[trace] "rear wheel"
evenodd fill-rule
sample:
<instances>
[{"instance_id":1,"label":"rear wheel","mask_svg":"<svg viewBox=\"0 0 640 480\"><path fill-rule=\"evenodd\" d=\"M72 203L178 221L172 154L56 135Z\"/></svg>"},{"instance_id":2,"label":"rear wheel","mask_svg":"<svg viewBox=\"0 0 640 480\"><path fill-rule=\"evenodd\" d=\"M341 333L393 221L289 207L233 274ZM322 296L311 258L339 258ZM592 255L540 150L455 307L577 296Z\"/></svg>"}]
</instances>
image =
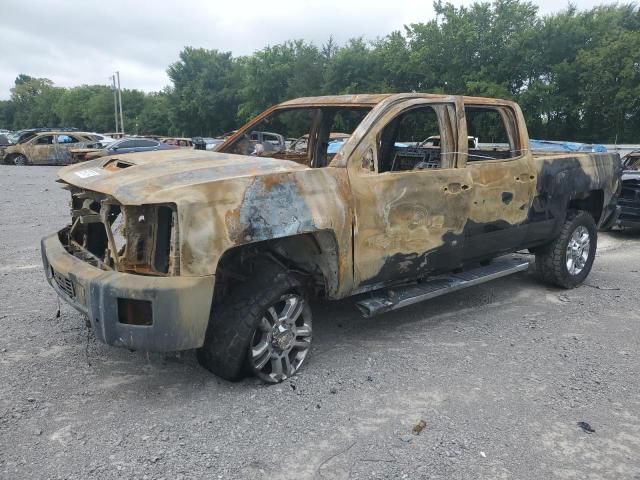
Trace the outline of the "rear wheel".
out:
<instances>
[{"instance_id":1,"label":"rear wheel","mask_svg":"<svg viewBox=\"0 0 640 480\"><path fill-rule=\"evenodd\" d=\"M223 299L218 308L214 307L203 347L198 350L197 357L200 364L218 376L233 381L239 380L248 372L268 383L278 383L294 375L301 367L309 352L312 336L312 316L300 278L278 266L269 264L255 272L253 277Z\"/></svg>"},{"instance_id":2,"label":"rear wheel","mask_svg":"<svg viewBox=\"0 0 640 480\"><path fill-rule=\"evenodd\" d=\"M536 250L536 269L539 275L545 282L565 288L574 288L584 281L592 268L597 246L597 230L594 219L587 211L570 210L559 235L550 245Z\"/></svg>"}]
</instances>

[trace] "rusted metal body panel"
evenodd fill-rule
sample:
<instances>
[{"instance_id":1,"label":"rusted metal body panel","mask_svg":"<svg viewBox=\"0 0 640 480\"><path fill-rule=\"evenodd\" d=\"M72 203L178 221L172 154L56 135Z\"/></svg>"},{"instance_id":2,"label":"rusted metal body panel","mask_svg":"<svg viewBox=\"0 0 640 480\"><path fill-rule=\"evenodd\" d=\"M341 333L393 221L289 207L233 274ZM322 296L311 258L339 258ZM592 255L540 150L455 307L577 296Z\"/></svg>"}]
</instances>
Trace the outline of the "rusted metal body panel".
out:
<instances>
[{"instance_id":1,"label":"rusted metal body panel","mask_svg":"<svg viewBox=\"0 0 640 480\"><path fill-rule=\"evenodd\" d=\"M25 142L7 147L2 154L3 163L12 163L12 159L19 155L26 159L26 164L37 165L67 165L71 163L72 159L71 149L91 146L97 142L89 134L84 132L69 131L71 132L59 131L45 132L38 133ZM73 141L65 143L61 141L63 138L68 139Z\"/></svg>"},{"instance_id":2,"label":"rusted metal body panel","mask_svg":"<svg viewBox=\"0 0 640 480\"><path fill-rule=\"evenodd\" d=\"M181 149L107 157L64 168L58 175L75 197L74 222L79 233L90 229L85 224L96 222L108 225L97 252L107 251L106 259L93 259L91 278L128 276L122 284L152 296L159 287L175 282L177 288L203 278L197 298L188 300L198 320L180 324L191 333L173 333L182 338L196 338L202 331L202 319L210 313L203 289L213 298L214 278L219 274L220 262L227 253L250 246L258 250L278 239L314 238L314 255L328 259L321 265L325 297L337 298L443 272L519 249L537 247L555 238L569 207L590 208L601 224L613 214L619 184L619 157L607 154L531 155L523 114L515 103L493 99L419 94L317 97L294 100L268 110L227 139L215 152ZM265 118L278 109L348 106L366 106L372 108L326 167L312 168L297 161L225 153ZM437 117L440 139L437 168L422 170L385 170L385 159L380 149L386 126L405 112L429 106ZM502 117L509 137L510 148L489 159L469 150L465 108L489 109ZM78 233L59 235L60 248L51 239L42 244L46 268L72 279L84 247ZM165 206L171 235L166 270L148 260L159 247L144 243L161 229L148 224L155 213L145 213L144 206ZM126 247L116 247L110 225L119 214L125 216ZM303 270L307 267L299 258L312 254L306 246L287 259ZM182 305L173 314L188 315Z\"/></svg>"},{"instance_id":3,"label":"rusted metal body panel","mask_svg":"<svg viewBox=\"0 0 640 480\"><path fill-rule=\"evenodd\" d=\"M100 153L103 148L73 148L75 149L70 149L71 161L70 163L75 164L73 163L78 163L89 160L93 158L98 158L99 155L95 155Z\"/></svg>"},{"instance_id":4,"label":"rusted metal body panel","mask_svg":"<svg viewBox=\"0 0 640 480\"><path fill-rule=\"evenodd\" d=\"M195 276L214 274L219 259L225 251L236 246L273 239L327 230L335 236L343 257L347 259L351 246L351 198L345 169L336 168L308 169L294 162L190 150L128 154L127 161L135 160L136 165L122 170L109 168L110 157L69 167L60 172L60 178L67 183L114 198L122 205L136 205L170 203L177 205L181 235L180 242L180 275ZM351 264L341 263L340 273L341 283L350 284ZM87 176L87 171L97 173Z\"/></svg>"}]
</instances>

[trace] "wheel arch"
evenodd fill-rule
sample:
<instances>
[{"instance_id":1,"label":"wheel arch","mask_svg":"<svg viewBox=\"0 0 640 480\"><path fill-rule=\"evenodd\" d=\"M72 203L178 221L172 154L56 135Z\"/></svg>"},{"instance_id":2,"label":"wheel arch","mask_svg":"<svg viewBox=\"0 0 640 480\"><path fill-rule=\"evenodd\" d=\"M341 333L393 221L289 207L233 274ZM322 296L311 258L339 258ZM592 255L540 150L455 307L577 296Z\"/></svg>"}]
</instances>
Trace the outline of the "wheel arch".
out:
<instances>
[{"instance_id":1,"label":"wheel arch","mask_svg":"<svg viewBox=\"0 0 640 480\"><path fill-rule=\"evenodd\" d=\"M5 155L2 163L6 165L12 165L13 163L14 158L18 156L24 156L27 161L28 164L30 162L29 161L28 157L24 154L20 152L12 152Z\"/></svg>"},{"instance_id":2,"label":"wheel arch","mask_svg":"<svg viewBox=\"0 0 640 480\"><path fill-rule=\"evenodd\" d=\"M330 230L320 230L314 232L304 233L239 245L226 250L220 258L216 267L216 286L214 294L215 299L221 298L233 287L234 283L240 281L255 273L255 269L259 268L260 262L270 262L276 264L284 270L295 272L306 278L308 287L316 297L334 297L339 287L339 250L337 238L334 232Z\"/></svg>"},{"instance_id":3,"label":"wheel arch","mask_svg":"<svg viewBox=\"0 0 640 480\"><path fill-rule=\"evenodd\" d=\"M2 164L7 165L9 165L10 158L12 154L7 154L2 157Z\"/></svg>"},{"instance_id":4,"label":"wheel arch","mask_svg":"<svg viewBox=\"0 0 640 480\"><path fill-rule=\"evenodd\" d=\"M569 199L568 210L582 210L591 213L597 226L601 220L604 207L604 192L601 188L575 194Z\"/></svg>"}]
</instances>

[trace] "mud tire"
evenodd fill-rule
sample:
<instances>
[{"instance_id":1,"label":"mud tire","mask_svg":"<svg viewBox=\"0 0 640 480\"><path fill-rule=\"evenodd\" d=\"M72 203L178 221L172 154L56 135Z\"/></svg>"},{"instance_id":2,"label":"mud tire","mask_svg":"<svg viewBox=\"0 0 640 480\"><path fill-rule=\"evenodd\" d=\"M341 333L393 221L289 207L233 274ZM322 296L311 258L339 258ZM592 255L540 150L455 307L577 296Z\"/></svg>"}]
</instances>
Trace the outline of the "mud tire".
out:
<instances>
[{"instance_id":1,"label":"mud tire","mask_svg":"<svg viewBox=\"0 0 640 480\"><path fill-rule=\"evenodd\" d=\"M575 288L585 280L591 270L597 247L597 229L594 219L589 212L578 210L569 210L558 237L551 244L536 249L535 263L537 275L546 283L566 289ZM569 270L567 264L567 249L573 234L582 225L589 233L590 240L588 256L585 265L579 273L573 275Z\"/></svg>"},{"instance_id":2,"label":"mud tire","mask_svg":"<svg viewBox=\"0 0 640 480\"><path fill-rule=\"evenodd\" d=\"M257 265L251 278L231 292L228 296L213 307L203 346L196 351L198 362L205 368L221 378L232 381L237 381L252 374L248 361L249 344L260 320L267 309L287 293L296 292L306 297L302 279L297 275L287 271L282 267L270 261L264 261Z\"/></svg>"}]
</instances>

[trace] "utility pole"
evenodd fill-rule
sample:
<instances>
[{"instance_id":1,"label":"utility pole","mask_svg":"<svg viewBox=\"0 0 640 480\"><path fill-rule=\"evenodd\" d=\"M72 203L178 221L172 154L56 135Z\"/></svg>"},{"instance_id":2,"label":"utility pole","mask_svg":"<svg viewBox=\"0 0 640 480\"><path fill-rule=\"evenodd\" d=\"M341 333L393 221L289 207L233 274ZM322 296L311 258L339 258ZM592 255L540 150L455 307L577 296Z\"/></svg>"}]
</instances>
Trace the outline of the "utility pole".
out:
<instances>
[{"instance_id":1,"label":"utility pole","mask_svg":"<svg viewBox=\"0 0 640 480\"><path fill-rule=\"evenodd\" d=\"M124 135L124 123L123 119L122 100L121 91L120 80L119 71L116 71L117 78L118 92L119 103L120 111L120 126L122 134Z\"/></svg>"},{"instance_id":2,"label":"utility pole","mask_svg":"<svg viewBox=\"0 0 640 480\"><path fill-rule=\"evenodd\" d=\"M115 79L115 75L113 75L109 78L112 80L112 84L114 99L114 107L115 127L115 131L117 134L118 130L118 114L117 97L116 84Z\"/></svg>"}]
</instances>

